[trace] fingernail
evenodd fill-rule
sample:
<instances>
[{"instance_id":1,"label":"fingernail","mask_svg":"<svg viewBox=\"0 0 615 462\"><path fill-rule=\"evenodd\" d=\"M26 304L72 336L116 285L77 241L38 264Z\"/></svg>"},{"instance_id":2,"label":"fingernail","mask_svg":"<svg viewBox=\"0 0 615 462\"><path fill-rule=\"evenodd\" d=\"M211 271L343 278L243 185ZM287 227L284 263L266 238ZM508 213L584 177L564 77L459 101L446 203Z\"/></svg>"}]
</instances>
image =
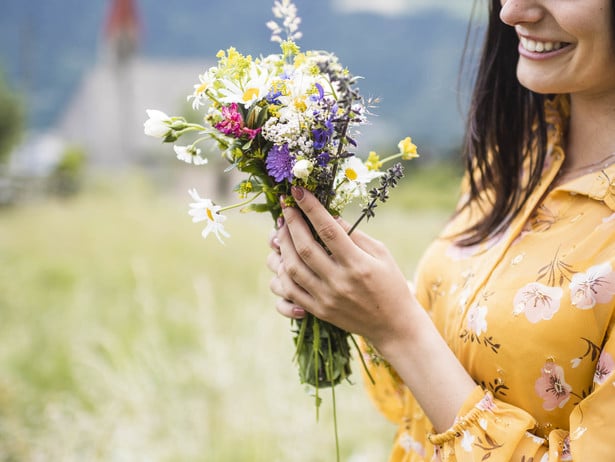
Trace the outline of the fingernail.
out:
<instances>
[{"instance_id":1,"label":"fingernail","mask_svg":"<svg viewBox=\"0 0 615 462\"><path fill-rule=\"evenodd\" d=\"M276 237L277 238L273 238L272 242L275 247L279 250L280 248L280 243L278 238Z\"/></svg>"},{"instance_id":2,"label":"fingernail","mask_svg":"<svg viewBox=\"0 0 615 462\"><path fill-rule=\"evenodd\" d=\"M304 189L299 187L293 186L291 188L291 192L295 200L299 201L303 198L304 194Z\"/></svg>"},{"instance_id":3,"label":"fingernail","mask_svg":"<svg viewBox=\"0 0 615 462\"><path fill-rule=\"evenodd\" d=\"M293 307L292 312L294 318L304 318L306 313L304 309L299 307Z\"/></svg>"},{"instance_id":4,"label":"fingernail","mask_svg":"<svg viewBox=\"0 0 615 462\"><path fill-rule=\"evenodd\" d=\"M280 196L280 205L282 209L285 209L287 207L286 200L286 196Z\"/></svg>"},{"instance_id":5,"label":"fingernail","mask_svg":"<svg viewBox=\"0 0 615 462\"><path fill-rule=\"evenodd\" d=\"M281 216L279 216L276 221L277 229L280 229L284 224L284 218Z\"/></svg>"}]
</instances>

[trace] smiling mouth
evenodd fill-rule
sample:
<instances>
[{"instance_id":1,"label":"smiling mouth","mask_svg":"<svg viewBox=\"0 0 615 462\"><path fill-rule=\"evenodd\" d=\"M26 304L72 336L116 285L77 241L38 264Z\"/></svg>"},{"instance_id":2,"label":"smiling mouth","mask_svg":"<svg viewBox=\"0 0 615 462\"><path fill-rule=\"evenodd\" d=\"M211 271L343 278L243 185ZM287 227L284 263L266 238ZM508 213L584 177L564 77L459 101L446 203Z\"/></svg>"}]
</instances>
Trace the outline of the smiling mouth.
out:
<instances>
[{"instance_id":1,"label":"smiling mouth","mask_svg":"<svg viewBox=\"0 0 615 462\"><path fill-rule=\"evenodd\" d=\"M534 53L547 53L559 50L560 49L569 45L567 42L541 41L530 39L524 37L520 37L520 42L522 47L527 51Z\"/></svg>"}]
</instances>

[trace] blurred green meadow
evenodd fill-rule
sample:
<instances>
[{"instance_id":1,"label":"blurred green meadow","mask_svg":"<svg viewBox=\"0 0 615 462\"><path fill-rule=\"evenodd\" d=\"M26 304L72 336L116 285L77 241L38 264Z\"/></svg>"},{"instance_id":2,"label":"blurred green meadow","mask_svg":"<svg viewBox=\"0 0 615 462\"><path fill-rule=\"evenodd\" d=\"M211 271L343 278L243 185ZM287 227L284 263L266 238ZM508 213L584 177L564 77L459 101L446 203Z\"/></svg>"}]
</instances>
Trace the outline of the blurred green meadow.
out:
<instances>
[{"instance_id":1,"label":"blurred green meadow","mask_svg":"<svg viewBox=\"0 0 615 462\"><path fill-rule=\"evenodd\" d=\"M325 390L317 422L312 399L300 385L294 363L290 322L276 313L265 262L271 219L265 215L230 213L227 228L232 237L223 246L213 237L204 242L187 213L187 193L162 187L144 175L132 174L112 179L91 179L80 194L64 199L45 197L0 210L0 461L86 461L329 462L336 459L331 395ZM424 246L431 240L451 212L458 186L455 168L438 166L404 180L388 204L378 207L376 218L360 227L389 244L409 279ZM342 460L351 462L386 461L394 429L364 395L359 363L354 361L354 382L337 388L337 409Z\"/></svg>"}]
</instances>

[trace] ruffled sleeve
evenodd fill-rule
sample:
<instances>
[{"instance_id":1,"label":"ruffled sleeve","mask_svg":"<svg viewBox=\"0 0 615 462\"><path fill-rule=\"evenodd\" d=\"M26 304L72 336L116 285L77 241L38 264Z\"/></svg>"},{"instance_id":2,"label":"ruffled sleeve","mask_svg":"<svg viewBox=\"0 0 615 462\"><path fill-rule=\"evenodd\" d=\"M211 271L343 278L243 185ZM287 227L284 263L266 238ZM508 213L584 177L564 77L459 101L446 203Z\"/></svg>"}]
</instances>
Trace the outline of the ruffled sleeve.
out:
<instances>
[{"instance_id":1,"label":"ruffled sleeve","mask_svg":"<svg viewBox=\"0 0 615 462\"><path fill-rule=\"evenodd\" d=\"M524 410L493 398L492 394L477 387L464 404L453 426L445 433L429 435L428 439L436 446L436 451L443 462L449 461L469 462L487 460L491 462L527 461L542 462L571 461L601 461L612 460L615 453L615 440L612 435L615 424L615 339L610 336L599 356L594 377L594 386L592 392L578 403L570 415L570 431L554 428L544 439L532 433L537 421Z\"/></svg>"},{"instance_id":2,"label":"ruffled sleeve","mask_svg":"<svg viewBox=\"0 0 615 462\"><path fill-rule=\"evenodd\" d=\"M404 415L406 387L395 371L383 357L364 339L360 338L358 342L366 369L363 369L363 376L366 390L376 407L387 419L396 424L400 423Z\"/></svg>"}]
</instances>

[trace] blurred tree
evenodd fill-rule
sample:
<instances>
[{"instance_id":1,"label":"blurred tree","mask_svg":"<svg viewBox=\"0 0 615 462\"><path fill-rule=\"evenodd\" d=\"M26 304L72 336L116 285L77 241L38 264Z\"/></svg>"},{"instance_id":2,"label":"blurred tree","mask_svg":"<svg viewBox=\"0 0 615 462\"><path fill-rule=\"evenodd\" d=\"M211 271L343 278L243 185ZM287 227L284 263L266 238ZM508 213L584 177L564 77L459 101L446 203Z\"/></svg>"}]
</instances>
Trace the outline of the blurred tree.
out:
<instances>
[{"instance_id":1,"label":"blurred tree","mask_svg":"<svg viewBox=\"0 0 615 462\"><path fill-rule=\"evenodd\" d=\"M14 91L11 90L5 80L2 72L0 69L0 165L7 162L12 149L19 140L24 130L24 113L21 100Z\"/></svg>"},{"instance_id":2,"label":"blurred tree","mask_svg":"<svg viewBox=\"0 0 615 462\"><path fill-rule=\"evenodd\" d=\"M76 194L80 189L85 166L86 156L85 152L81 147L75 146L70 146L65 149L60 160L51 173L48 179L48 188L51 193L58 196L67 197Z\"/></svg>"}]
</instances>

